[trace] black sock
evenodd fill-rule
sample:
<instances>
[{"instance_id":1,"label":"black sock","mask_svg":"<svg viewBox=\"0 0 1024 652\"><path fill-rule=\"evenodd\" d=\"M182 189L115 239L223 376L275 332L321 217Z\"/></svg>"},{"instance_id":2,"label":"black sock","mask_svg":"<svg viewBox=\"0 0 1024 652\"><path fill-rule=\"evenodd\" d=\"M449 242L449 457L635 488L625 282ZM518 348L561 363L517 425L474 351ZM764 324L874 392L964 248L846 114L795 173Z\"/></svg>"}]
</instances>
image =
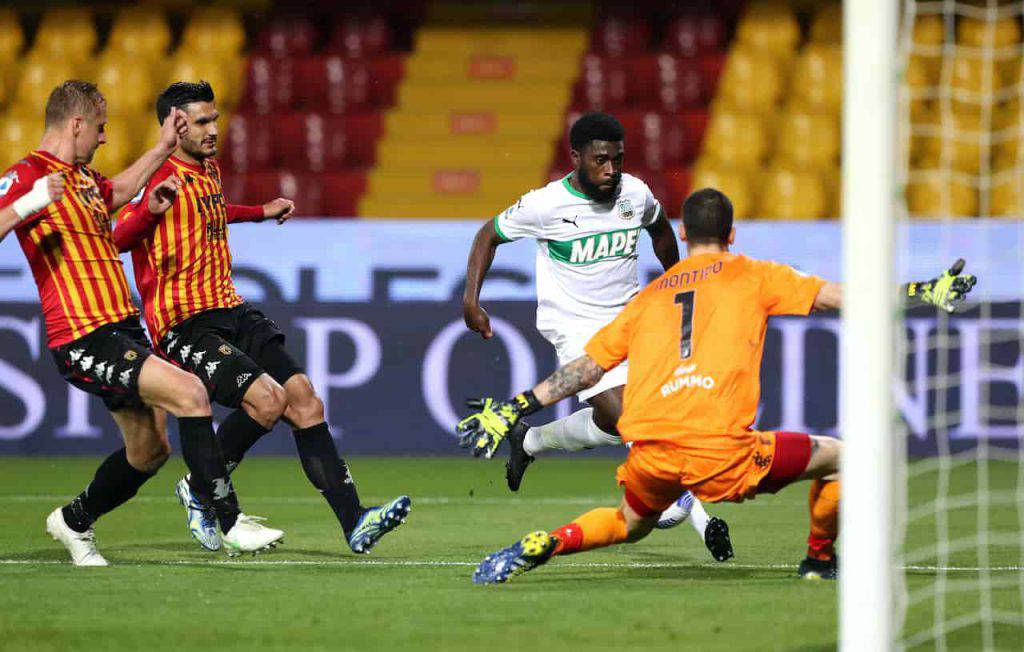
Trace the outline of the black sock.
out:
<instances>
[{"instance_id":1,"label":"black sock","mask_svg":"<svg viewBox=\"0 0 1024 652\"><path fill-rule=\"evenodd\" d=\"M213 506L222 532L227 533L234 525L240 510L212 425L212 417L179 417L178 422L182 454L190 472L189 483L203 499Z\"/></svg>"},{"instance_id":2,"label":"black sock","mask_svg":"<svg viewBox=\"0 0 1024 652\"><path fill-rule=\"evenodd\" d=\"M96 470L93 480L82 493L61 509L65 520L70 528L78 532L85 532L101 516L111 511L133 497L144 483L155 474L142 472L131 466L127 459L125 447L107 457Z\"/></svg>"},{"instance_id":3,"label":"black sock","mask_svg":"<svg viewBox=\"0 0 1024 652\"><path fill-rule=\"evenodd\" d=\"M355 483L344 460L339 456L326 422L307 428L293 431L302 467L313 486L320 491L333 510L346 535L350 534L364 511L360 503Z\"/></svg>"},{"instance_id":4,"label":"black sock","mask_svg":"<svg viewBox=\"0 0 1024 652\"><path fill-rule=\"evenodd\" d=\"M256 421L243 409L239 408L226 417L220 426L217 432L220 447L228 472L233 472L243 458L245 454L259 439L269 431Z\"/></svg>"}]
</instances>

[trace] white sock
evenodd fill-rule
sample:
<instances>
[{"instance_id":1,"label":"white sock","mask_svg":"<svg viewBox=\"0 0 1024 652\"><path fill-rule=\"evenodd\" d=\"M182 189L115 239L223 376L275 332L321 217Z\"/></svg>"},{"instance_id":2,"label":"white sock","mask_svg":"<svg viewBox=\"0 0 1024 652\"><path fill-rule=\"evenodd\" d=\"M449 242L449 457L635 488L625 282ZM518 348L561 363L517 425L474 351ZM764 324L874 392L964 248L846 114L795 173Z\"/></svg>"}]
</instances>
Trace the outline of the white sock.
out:
<instances>
[{"instance_id":1,"label":"white sock","mask_svg":"<svg viewBox=\"0 0 1024 652\"><path fill-rule=\"evenodd\" d=\"M701 502L694 496L690 512L690 522L700 536L702 541L704 540L705 531L710 517L705 510Z\"/></svg>"},{"instance_id":2,"label":"white sock","mask_svg":"<svg viewBox=\"0 0 1024 652\"><path fill-rule=\"evenodd\" d=\"M542 451L551 450L576 451L601 447L622 445L621 438L601 430L593 421L593 408L585 408L559 420L537 427L530 428L525 435L524 450L528 455L535 456Z\"/></svg>"}]
</instances>

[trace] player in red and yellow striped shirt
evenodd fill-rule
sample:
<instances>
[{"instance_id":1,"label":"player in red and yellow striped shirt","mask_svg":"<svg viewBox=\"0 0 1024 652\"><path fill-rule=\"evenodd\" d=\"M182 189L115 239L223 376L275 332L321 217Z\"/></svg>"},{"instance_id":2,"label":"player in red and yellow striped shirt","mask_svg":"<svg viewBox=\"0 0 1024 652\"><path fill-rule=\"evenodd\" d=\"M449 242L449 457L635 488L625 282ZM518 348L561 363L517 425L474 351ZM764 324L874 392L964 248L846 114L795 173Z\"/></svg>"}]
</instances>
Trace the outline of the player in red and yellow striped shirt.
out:
<instances>
[{"instance_id":1,"label":"player in red and yellow striped shirt","mask_svg":"<svg viewBox=\"0 0 1024 652\"><path fill-rule=\"evenodd\" d=\"M284 347L284 334L276 324L238 296L231 278L231 259L227 237L228 223L244 221L288 220L295 206L283 197L262 206L229 205L224 198L216 156L218 113L212 88L206 83L175 82L157 100L157 117L162 123L175 107L188 116L188 130L176 150L120 219L113 236L121 251L131 251L146 321L160 354L202 379L214 401L236 409L223 422L218 432L221 449L231 470L240 463L247 450L281 418L292 425L301 462L310 482L322 493L337 516L352 551L368 552L379 538L398 525L409 509L409 498L403 495L379 507L363 508L345 462L339 456L325 420L323 404L306 375ZM186 477L177 484L178 497L187 509L192 536L205 547L217 546L215 525L203 513L209 498ZM168 210L151 211L150 193L170 179L181 189Z\"/></svg>"},{"instance_id":2,"label":"player in red and yellow striped shirt","mask_svg":"<svg viewBox=\"0 0 1024 652\"><path fill-rule=\"evenodd\" d=\"M98 518L131 498L169 456L163 409L179 418L183 453L194 474L209 486L230 487L225 466L215 441L209 404L199 380L153 355L139 321L111 232L111 214L137 193L174 150L186 124L179 111L162 128L160 142L126 170L109 180L88 166L97 148L105 142L106 101L93 83L69 79L52 91L46 106L45 129L40 146L0 177L0 239L13 228L31 267L39 291L48 335L48 345L62 375L73 385L102 398L122 432L126 446L108 457L101 465L89 487L70 503L53 511L47 519L47 531L67 547L76 565L107 565L95 547L92 525ZM214 505L224 531L236 531L233 539L251 548L247 534L255 528L233 527L242 520L233 492L228 491ZM154 185L151 196L154 207L166 206L178 190L173 180Z\"/></svg>"}]
</instances>

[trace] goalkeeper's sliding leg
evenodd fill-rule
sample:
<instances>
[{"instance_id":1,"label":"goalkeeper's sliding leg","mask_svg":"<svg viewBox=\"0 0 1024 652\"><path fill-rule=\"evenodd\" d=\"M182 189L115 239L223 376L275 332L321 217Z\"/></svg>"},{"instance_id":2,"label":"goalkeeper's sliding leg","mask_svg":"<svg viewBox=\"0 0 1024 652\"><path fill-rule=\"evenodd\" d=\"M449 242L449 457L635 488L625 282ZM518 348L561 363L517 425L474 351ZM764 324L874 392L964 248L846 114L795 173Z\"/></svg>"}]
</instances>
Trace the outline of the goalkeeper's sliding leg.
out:
<instances>
[{"instance_id":1,"label":"goalkeeper's sliding leg","mask_svg":"<svg viewBox=\"0 0 1024 652\"><path fill-rule=\"evenodd\" d=\"M627 460L618 470L617 477L625 492L620 506L595 509L550 532L536 531L484 559L474 572L473 581L480 584L501 583L544 564L554 556L567 555L643 539L655 528L663 510L673 503L680 487L680 469L709 462L695 462L675 447L649 442L631 449ZM751 441L743 447L749 449L749 464L720 465L721 470L692 488L694 493L708 500L742 501L763 493L773 493L798 480L811 480L811 529L807 556L799 566L798 575L806 579L836 579L838 566L834 545L838 532L839 459L843 445L838 440L799 433L752 433ZM732 457L739 451L733 450L722 453ZM768 469L762 462L771 459Z\"/></svg>"},{"instance_id":2,"label":"goalkeeper's sliding leg","mask_svg":"<svg viewBox=\"0 0 1024 652\"><path fill-rule=\"evenodd\" d=\"M623 385L618 385L586 399L592 407L582 409L568 416L538 427L531 427L521 424L508 433L510 456L506 466L506 475L509 488L517 492L527 468L543 451L578 451L610 446L621 446L623 442L615 426L622 411ZM701 502L688 492L684 492L661 516L657 525L660 529L672 528L688 520L717 561L726 561L734 555L728 528L724 520L708 515Z\"/></svg>"}]
</instances>

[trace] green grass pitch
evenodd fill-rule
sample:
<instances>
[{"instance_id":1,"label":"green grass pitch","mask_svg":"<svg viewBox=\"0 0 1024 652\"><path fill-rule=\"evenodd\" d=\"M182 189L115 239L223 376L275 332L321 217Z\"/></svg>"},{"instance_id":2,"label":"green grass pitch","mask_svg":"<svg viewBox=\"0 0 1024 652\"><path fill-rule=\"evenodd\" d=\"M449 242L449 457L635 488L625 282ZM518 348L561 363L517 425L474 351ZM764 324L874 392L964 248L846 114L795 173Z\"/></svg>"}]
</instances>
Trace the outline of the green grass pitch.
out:
<instances>
[{"instance_id":1,"label":"green grass pitch","mask_svg":"<svg viewBox=\"0 0 1024 652\"><path fill-rule=\"evenodd\" d=\"M45 515L90 479L97 459L0 459L0 650L139 649L453 649L833 650L837 636L837 591L834 583L798 581L794 576L806 535L806 487L799 486L741 505L708 506L730 523L737 555L730 563L715 564L688 524L633 545L561 558L504 586L478 587L469 582L474 565L484 556L534 529L553 529L592 507L616 504L619 495L612 478L617 459L556 457L540 460L528 473L521 493L514 497L504 488L503 463L466 459L350 459L365 503L408 492L415 502L408 522L365 557L350 554L327 506L307 483L296 460L284 458L247 459L234 478L244 509L287 531L284 547L260 557L230 560L222 553L204 553L189 538L171 487L184 468L176 458L132 502L104 518L97 526L98 543L113 566L103 569L73 569L62 547L43 534ZM930 630L936 619L935 579L946 577L943 622L956 627L947 637L948 649L979 649L987 633L974 616L987 607L997 615L990 633L998 649L1022 649L1024 638L1019 620L1021 609L1020 505L1006 499L1017 485L1017 465L993 462L987 466L994 499L985 512L994 535L985 560L974 546L960 546L943 558L926 550L942 526L926 508L916 511L909 527L912 550L922 551L909 563L907 636ZM951 539L976 536L978 522L973 463L954 470L949 495L962 497L947 514ZM934 498L938 474L926 470L913 476L910 503L919 506Z\"/></svg>"}]
</instances>

